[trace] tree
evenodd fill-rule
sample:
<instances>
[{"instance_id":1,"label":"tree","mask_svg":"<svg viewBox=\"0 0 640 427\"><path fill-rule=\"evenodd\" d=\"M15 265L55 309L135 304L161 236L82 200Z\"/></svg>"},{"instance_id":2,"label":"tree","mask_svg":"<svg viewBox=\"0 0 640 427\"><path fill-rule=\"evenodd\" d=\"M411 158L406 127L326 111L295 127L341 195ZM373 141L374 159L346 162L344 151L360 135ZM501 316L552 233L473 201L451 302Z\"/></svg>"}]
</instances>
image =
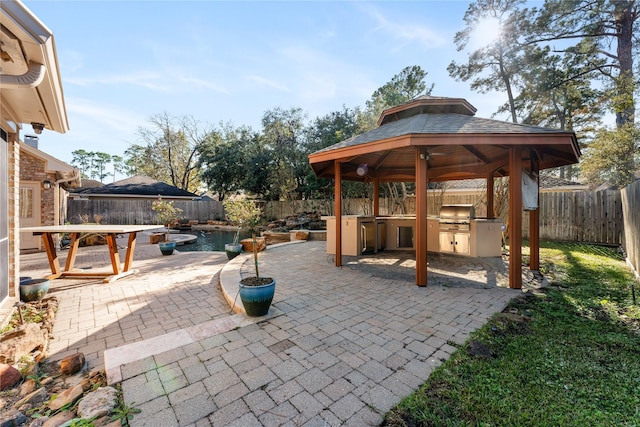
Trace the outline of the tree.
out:
<instances>
[{"instance_id":1,"label":"tree","mask_svg":"<svg viewBox=\"0 0 640 427\"><path fill-rule=\"evenodd\" d=\"M100 182L103 182L105 178L111 175L111 173L107 171L107 167L111 162L111 155L107 153L101 152L95 152L93 157L92 172L92 177L97 177Z\"/></svg>"},{"instance_id":2,"label":"tree","mask_svg":"<svg viewBox=\"0 0 640 427\"><path fill-rule=\"evenodd\" d=\"M71 162L73 166L78 167L81 171L83 179L89 179L91 170L92 159L95 153L87 151L83 149L79 149L72 152L72 160Z\"/></svg>"},{"instance_id":3,"label":"tree","mask_svg":"<svg viewBox=\"0 0 640 427\"><path fill-rule=\"evenodd\" d=\"M132 144L124 153L124 162L125 172L130 176L141 175L145 175L158 180L166 182L168 179L160 179L156 176L153 175L154 172L149 163L153 157L152 148L136 144Z\"/></svg>"},{"instance_id":4,"label":"tree","mask_svg":"<svg viewBox=\"0 0 640 427\"><path fill-rule=\"evenodd\" d=\"M415 65L406 67L398 74L394 75L391 80L376 90L372 95L371 99L366 102L367 114L363 117L365 121L363 131L367 131L376 127L378 119L383 110L395 106L405 103L422 95L430 95L434 87L433 82L428 88L425 79L428 73L419 66Z\"/></svg>"},{"instance_id":5,"label":"tree","mask_svg":"<svg viewBox=\"0 0 640 427\"><path fill-rule=\"evenodd\" d=\"M318 117L311 123L307 129L304 145L304 151L307 156L314 152L345 140L359 133L360 126L358 118L361 113L359 109L350 109L344 106L341 111L332 112L322 117ZM302 197L306 199L320 196L333 197L333 185L331 180L317 177L311 168L307 160L306 175L301 190Z\"/></svg>"},{"instance_id":6,"label":"tree","mask_svg":"<svg viewBox=\"0 0 640 427\"><path fill-rule=\"evenodd\" d=\"M487 45L476 48L469 55L466 63L459 64L452 60L447 69L450 75L456 79L464 81L472 80L470 89L484 93L495 91L507 93L507 108L514 123L518 122L515 101L515 87L523 61L517 38L516 28L525 21L525 12L518 7L525 2L522 0L478 0L474 3L470 4L464 16L465 28L455 34L454 41L459 52L467 48L471 40L476 37L475 30L484 22L488 21L502 28L497 38Z\"/></svg>"},{"instance_id":7,"label":"tree","mask_svg":"<svg viewBox=\"0 0 640 427\"><path fill-rule=\"evenodd\" d=\"M211 135L210 130L201 128L200 123L190 116L172 117L165 113L150 117L151 128L140 128L138 132L144 144L131 146L125 153L128 157L126 162L129 169L188 191L196 192L200 185L199 179L198 160L199 150Z\"/></svg>"},{"instance_id":8,"label":"tree","mask_svg":"<svg viewBox=\"0 0 640 427\"><path fill-rule=\"evenodd\" d=\"M247 175L247 147L254 142L257 136L249 127L234 128L231 124L221 125L219 130L214 130L202 147L199 159L199 166L202 181L206 184L209 190L218 195L219 201L224 201L229 194L240 192Z\"/></svg>"},{"instance_id":9,"label":"tree","mask_svg":"<svg viewBox=\"0 0 640 427\"><path fill-rule=\"evenodd\" d=\"M573 56L551 54L549 47L537 48L528 47L526 55L528 59L529 66L522 70L522 89L514 103L523 124L553 127L558 129L575 131L582 139L586 138L594 132L604 113L603 92L592 87L592 81L587 75L580 72L583 67L584 63ZM557 170L561 178L572 179L578 172L577 165L566 165Z\"/></svg>"},{"instance_id":10,"label":"tree","mask_svg":"<svg viewBox=\"0 0 640 427\"><path fill-rule=\"evenodd\" d=\"M274 161L271 150L266 147L262 140L262 135L255 140L247 150L247 159L245 165L246 175L243 184L243 188L249 193L262 196L267 199L274 200L278 199L272 189L272 181L271 170L274 166Z\"/></svg>"},{"instance_id":11,"label":"tree","mask_svg":"<svg viewBox=\"0 0 640 427\"><path fill-rule=\"evenodd\" d=\"M639 32L637 24L640 14L638 2L634 0L609 1L605 0L575 1L546 0L543 8L539 10L527 42L533 44L557 42L562 44L557 51L583 64L576 74L566 76L566 80L577 80L583 76L600 77L604 83L607 99L616 117L616 131L604 129L599 132L585 151L582 168L591 184L606 181L618 185L628 183L638 166L638 146L634 115L638 75L634 75L634 54L638 58L639 48L634 43L638 38Z\"/></svg>"},{"instance_id":12,"label":"tree","mask_svg":"<svg viewBox=\"0 0 640 427\"><path fill-rule=\"evenodd\" d=\"M111 157L111 161L113 169L113 173L112 171L114 181L114 183L116 179L116 175L125 171L125 165L123 157L118 155L112 155Z\"/></svg>"},{"instance_id":13,"label":"tree","mask_svg":"<svg viewBox=\"0 0 640 427\"><path fill-rule=\"evenodd\" d=\"M533 30L528 38L528 44L536 44L563 41L567 43L575 40L575 44L558 50L568 55L572 55L585 59L587 69L583 72L597 72L608 82L612 91L610 99L616 118L616 127L621 128L628 122L634 123L635 105L634 95L636 88L637 75L634 78L634 52L638 55L638 47L633 45L638 36L638 27L634 26L640 17L639 3L634 0L545 0L544 7L537 11L537 16Z\"/></svg>"},{"instance_id":14,"label":"tree","mask_svg":"<svg viewBox=\"0 0 640 427\"><path fill-rule=\"evenodd\" d=\"M635 180L634 172L640 164L640 129L632 123L626 123L623 127L612 129L604 129L599 132L589 146L584 155L581 167L584 175L589 183L596 185L606 182L618 187L623 187L631 183Z\"/></svg>"},{"instance_id":15,"label":"tree","mask_svg":"<svg viewBox=\"0 0 640 427\"><path fill-rule=\"evenodd\" d=\"M427 87L425 80L427 73L418 66L405 67L399 74L393 76L391 80L376 90L372 95L371 99L367 101L367 111L359 117L361 131L367 131L376 127L378 119L383 110L398 105L408 102L422 95L430 95L434 87L434 83ZM401 211L405 212L405 202L408 196L408 185L404 183L387 183L386 188L387 195L393 199L392 203L401 207ZM363 183L345 183L345 190L352 195L359 193L364 197L371 197L370 185L363 185Z\"/></svg>"},{"instance_id":16,"label":"tree","mask_svg":"<svg viewBox=\"0 0 640 427\"><path fill-rule=\"evenodd\" d=\"M269 197L273 199L289 198L294 191L299 194L304 182L308 166L308 161L303 149L305 126L304 122L305 116L301 108L293 108L286 110L277 107L264 113L262 120L263 131L262 132L263 142L272 155L272 164L270 168L269 181L270 186Z\"/></svg>"}]
</instances>

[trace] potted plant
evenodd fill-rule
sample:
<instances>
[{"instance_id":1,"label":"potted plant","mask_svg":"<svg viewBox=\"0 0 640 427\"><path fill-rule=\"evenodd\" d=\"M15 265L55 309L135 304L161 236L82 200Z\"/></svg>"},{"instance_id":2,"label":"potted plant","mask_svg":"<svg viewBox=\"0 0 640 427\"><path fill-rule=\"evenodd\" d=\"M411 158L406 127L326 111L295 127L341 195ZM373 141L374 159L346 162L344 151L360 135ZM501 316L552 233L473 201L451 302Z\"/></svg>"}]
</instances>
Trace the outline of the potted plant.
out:
<instances>
[{"instance_id":1,"label":"potted plant","mask_svg":"<svg viewBox=\"0 0 640 427\"><path fill-rule=\"evenodd\" d=\"M170 240L170 230L171 226L176 224L180 218L182 213L182 210L174 206L174 201L164 201L160 195L157 200L152 203L152 210L156 212L158 222L166 226L165 241L159 243L160 249L163 255L171 255L175 249L176 243Z\"/></svg>"},{"instance_id":2,"label":"potted plant","mask_svg":"<svg viewBox=\"0 0 640 427\"><path fill-rule=\"evenodd\" d=\"M259 273L258 252L257 236L260 230L260 226L262 223L262 213L260 209L253 201L246 199L241 200L227 201L224 204L227 215L231 221L239 226L239 230L244 230L251 233L253 244L253 259L255 271L255 276L246 277L240 280L239 285L239 294L247 315L252 316L262 316L267 314L274 296L276 283L274 279L269 277L261 277Z\"/></svg>"},{"instance_id":3,"label":"potted plant","mask_svg":"<svg viewBox=\"0 0 640 427\"><path fill-rule=\"evenodd\" d=\"M241 232L242 228L239 222L240 214L238 211L239 206L235 206L228 199L222 202L228 217L228 218L232 223L238 227L235 232L233 242L225 244L225 252L229 260L234 258L239 255L242 251L242 246L239 242L240 230Z\"/></svg>"}]
</instances>

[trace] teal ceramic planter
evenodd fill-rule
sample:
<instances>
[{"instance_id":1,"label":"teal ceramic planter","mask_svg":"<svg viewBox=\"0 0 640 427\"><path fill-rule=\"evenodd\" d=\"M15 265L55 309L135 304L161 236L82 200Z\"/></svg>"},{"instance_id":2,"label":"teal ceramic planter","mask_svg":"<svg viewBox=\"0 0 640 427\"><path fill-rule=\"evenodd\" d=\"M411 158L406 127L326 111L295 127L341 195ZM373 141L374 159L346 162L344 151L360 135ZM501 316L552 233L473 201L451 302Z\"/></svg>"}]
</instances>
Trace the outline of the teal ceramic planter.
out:
<instances>
[{"instance_id":1,"label":"teal ceramic planter","mask_svg":"<svg viewBox=\"0 0 640 427\"><path fill-rule=\"evenodd\" d=\"M276 282L273 278L271 283L265 285L255 286L249 286L239 283L239 291L240 297L245 309L245 311L248 316L257 317L266 315L268 311L274 296Z\"/></svg>"},{"instance_id":2,"label":"teal ceramic planter","mask_svg":"<svg viewBox=\"0 0 640 427\"><path fill-rule=\"evenodd\" d=\"M234 258L239 255L242 251L243 246L240 244L225 244L225 251L228 259L230 260Z\"/></svg>"},{"instance_id":3,"label":"teal ceramic planter","mask_svg":"<svg viewBox=\"0 0 640 427\"><path fill-rule=\"evenodd\" d=\"M20 300L24 302L41 301L48 291L50 283L48 279L32 279L30 280L21 280L19 286Z\"/></svg>"},{"instance_id":4,"label":"teal ceramic planter","mask_svg":"<svg viewBox=\"0 0 640 427\"><path fill-rule=\"evenodd\" d=\"M159 243L159 247L163 255L172 255L174 251L176 246L176 242L170 241L168 242L161 242Z\"/></svg>"}]
</instances>

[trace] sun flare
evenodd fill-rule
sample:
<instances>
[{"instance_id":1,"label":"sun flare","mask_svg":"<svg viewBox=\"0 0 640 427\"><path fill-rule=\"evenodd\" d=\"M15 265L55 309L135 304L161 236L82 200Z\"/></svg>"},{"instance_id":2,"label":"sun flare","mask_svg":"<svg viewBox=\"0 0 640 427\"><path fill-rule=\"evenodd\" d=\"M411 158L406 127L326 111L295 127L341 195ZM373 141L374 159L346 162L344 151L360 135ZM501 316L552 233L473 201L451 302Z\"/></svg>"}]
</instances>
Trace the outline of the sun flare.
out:
<instances>
[{"instance_id":1,"label":"sun flare","mask_svg":"<svg viewBox=\"0 0 640 427\"><path fill-rule=\"evenodd\" d=\"M475 28L471 34L470 40L475 49L488 46L495 43L500 38L502 30L501 23L499 19L495 17L486 17L479 20Z\"/></svg>"}]
</instances>

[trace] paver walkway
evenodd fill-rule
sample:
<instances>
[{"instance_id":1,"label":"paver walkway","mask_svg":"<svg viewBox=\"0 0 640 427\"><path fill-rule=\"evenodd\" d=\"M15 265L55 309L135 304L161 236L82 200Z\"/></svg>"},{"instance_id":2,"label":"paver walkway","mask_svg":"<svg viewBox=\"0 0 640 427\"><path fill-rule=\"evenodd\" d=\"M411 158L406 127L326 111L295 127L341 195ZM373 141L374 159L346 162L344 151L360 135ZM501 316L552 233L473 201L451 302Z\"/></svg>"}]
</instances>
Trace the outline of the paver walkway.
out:
<instances>
[{"instance_id":1,"label":"paver walkway","mask_svg":"<svg viewBox=\"0 0 640 427\"><path fill-rule=\"evenodd\" d=\"M217 275L228 259L223 252L183 252L168 256L162 256L157 245L148 245L148 236L142 236L136 248L133 267L138 273L108 284L102 283L102 279L84 280L60 279L52 281L49 293L58 297L59 306L49 347L50 360L55 361L80 351L84 353L89 369L97 368L102 369L104 364L103 350L154 337L217 318L229 315L229 306L219 292ZM106 246L80 248L76 262L76 268L90 269L107 267L110 262ZM21 255L21 276L41 277L50 273L45 252ZM121 259L123 259L127 239L118 239ZM61 263L65 261L66 251L60 251Z\"/></svg>"},{"instance_id":2,"label":"paver walkway","mask_svg":"<svg viewBox=\"0 0 640 427\"><path fill-rule=\"evenodd\" d=\"M429 287L415 287L411 260L406 254L389 252L357 260L345 257L345 266L337 269L322 240L270 248L260 254L261 275L277 278L272 318L257 322L246 321L234 327L191 334L188 343L124 363L120 367L125 402L143 410L130 422L131 426L211 426L358 426L379 424L384 413L424 382L430 373L494 313L503 310L509 300L521 292L506 288L506 265L498 258L485 261L453 256L430 255ZM158 257L138 247L134 265L141 273L109 284L90 284L54 291L61 301L51 350L53 359L90 347L94 367L103 363L101 349L116 354L128 344L152 342L198 329L203 325L227 322L231 317L217 286L218 273L227 260L223 254L185 252L172 257ZM250 274L252 260L248 257L236 276Z\"/></svg>"}]
</instances>

